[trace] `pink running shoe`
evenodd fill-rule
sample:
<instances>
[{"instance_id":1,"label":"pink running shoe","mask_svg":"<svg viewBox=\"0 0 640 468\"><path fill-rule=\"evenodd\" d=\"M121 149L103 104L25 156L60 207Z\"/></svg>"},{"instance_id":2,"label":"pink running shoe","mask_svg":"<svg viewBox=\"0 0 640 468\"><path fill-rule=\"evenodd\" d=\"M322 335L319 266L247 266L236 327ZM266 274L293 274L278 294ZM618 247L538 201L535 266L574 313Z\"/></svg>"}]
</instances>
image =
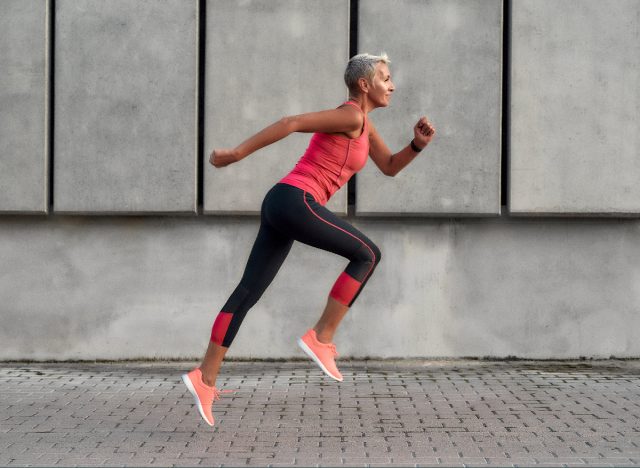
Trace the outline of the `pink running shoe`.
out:
<instances>
[{"instance_id":1,"label":"pink running shoe","mask_svg":"<svg viewBox=\"0 0 640 468\"><path fill-rule=\"evenodd\" d=\"M196 368L189 373L181 375L183 381L194 398L200 414L207 424L211 426L214 426L215 421L211 410L213 402L220 399L220 394L222 393L233 392L233 390L224 390L220 391L216 387L212 387L205 384L202 379L202 374L200 368Z\"/></svg>"},{"instance_id":2,"label":"pink running shoe","mask_svg":"<svg viewBox=\"0 0 640 468\"><path fill-rule=\"evenodd\" d=\"M334 342L326 344L318 341L316 333L314 329L309 329L302 337L297 340L298 344L307 355L316 362L321 369L330 377L338 381L343 381L343 377L337 368L334 358L338 356Z\"/></svg>"}]
</instances>

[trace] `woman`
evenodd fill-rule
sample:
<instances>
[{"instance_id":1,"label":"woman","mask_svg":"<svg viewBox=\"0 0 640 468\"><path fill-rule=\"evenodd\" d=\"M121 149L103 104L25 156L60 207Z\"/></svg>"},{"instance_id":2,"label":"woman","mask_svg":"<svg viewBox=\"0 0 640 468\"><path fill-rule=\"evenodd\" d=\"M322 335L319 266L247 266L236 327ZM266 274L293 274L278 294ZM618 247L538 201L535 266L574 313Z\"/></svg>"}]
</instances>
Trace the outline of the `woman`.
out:
<instances>
[{"instance_id":1,"label":"woman","mask_svg":"<svg viewBox=\"0 0 640 468\"><path fill-rule=\"evenodd\" d=\"M317 324L298 340L299 345L330 378L343 381L334 359L338 354L332 340L338 325L358 296L379 262L382 255L377 246L349 223L335 215L324 206L331 196L364 166L368 154L385 175L394 176L415 158L434 136L435 130L426 117L421 117L414 127L414 140L398 153L392 154L366 115L375 108L388 106L394 88L388 68L388 57L359 54L349 60L344 77L351 98L336 109L285 117L254 135L233 149L215 149L209 160L217 168L226 166L295 132L314 133L308 148L293 170L269 190L262 203L260 229L250 254L242 279L215 319L208 348L200 366L181 377L195 399L200 414L209 425L215 425L211 409L213 401L219 399L221 391L214 386L222 361L248 310L257 302L274 278L290 250L294 240L344 256L351 261L331 289L324 312Z\"/></svg>"}]
</instances>

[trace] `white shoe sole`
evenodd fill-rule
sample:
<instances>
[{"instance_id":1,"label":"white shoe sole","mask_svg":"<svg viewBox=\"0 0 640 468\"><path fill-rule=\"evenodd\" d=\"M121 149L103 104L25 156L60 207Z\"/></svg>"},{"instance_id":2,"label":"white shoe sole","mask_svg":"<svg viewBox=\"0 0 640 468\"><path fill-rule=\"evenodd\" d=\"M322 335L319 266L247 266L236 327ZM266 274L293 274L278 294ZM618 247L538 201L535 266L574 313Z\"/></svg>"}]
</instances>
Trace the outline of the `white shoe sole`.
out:
<instances>
[{"instance_id":1,"label":"white shoe sole","mask_svg":"<svg viewBox=\"0 0 640 468\"><path fill-rule=\"evenodd\" d=\"M324 373L333 379L337 381L342 382L343 380L336 377L331 374L313 352L306 344L301 338L298 338L297 342L300 348L320 367Z\"/></svg>"},{"instance_id":2,"label":"white shoe sole","mask_svg":"<svg viewBox=\"0 0 640 468\"><path fill-rule=\"evenodd\" d=\"M197 407L201 416L206 423L210 426L214 426L214 424L208 421L205 415L196 391L188 375L189 374L183 374L182 379L184 383L194 398Z\"/></svg>"}]
</instances>

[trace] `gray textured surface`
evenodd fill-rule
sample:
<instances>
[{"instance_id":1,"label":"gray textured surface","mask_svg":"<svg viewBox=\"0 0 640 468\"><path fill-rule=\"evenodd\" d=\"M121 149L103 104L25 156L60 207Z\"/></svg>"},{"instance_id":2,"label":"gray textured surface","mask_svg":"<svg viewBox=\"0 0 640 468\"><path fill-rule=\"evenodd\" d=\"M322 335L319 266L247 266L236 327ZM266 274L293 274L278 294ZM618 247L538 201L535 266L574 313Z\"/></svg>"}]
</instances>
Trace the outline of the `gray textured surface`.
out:
<instances>
[{"instance_id":1,"label":"gray textured surface","mask_svg":"<svg viewBox=\"0 0 640 468\"><path fill-rule=\"evenodd\" d=\"M226 393L213 405L216 427L205 426L179 378L194 363L36 364L6 364L0 371L0 465L7 466L366 466L640 466L640 364L636 361L567 362L373 361L338 362L346 380L340 383L328 380L311 361L269 363L235 362L224 364L216 385L236 392Z\"/></svg>"},{"instance_id":2,"label":"gray textured surface","mask_svg":"<svg viewBox=\"0 0 640 468\"><path fill-rule=\"evenodd\" d=\"M640 3L636 0L520 0L513 2L511 109L510 212L520 214L596 215L601 214L640 214L640 139L638 129L640 125Z\"/></svg>"},{"instance_id":3,"label":"gray textured surface","mask_svg":"<svg viewBox=\"0 0 640 468\"><path fill-rule=\"evenodd\" d=\"M469 214L492 215L500 212L501 93L502 69L502 2L498 0L472 1L452 0L416 1L406 0L394 2L392 8L387 0L360 1L359 51L377 54L385 50L391 58L390 70L396 89L390 106L370 113L371 119L393 153L407 146L413 137L413 127L421 115L426 115L436 128L437 134L432 143L408 166L394 178L385 177L371 161L357 177L357 213L361 215L380 213L391 215L416 214Z\"/></svg>"},{"instance_id":4,"label":"gray textured surface","mask_svg":"<svg viewBox=\"0 0 640 468\"><path fill-rule=\"evenodd\" d=\"M300 0L259 0L251 2L230 2L226 0L209 1L207 5L207 45L205 105L205 141L203 157L205 161L204 210L209 213L230 213L243 214L259 212L263 198L268 189L292 169L307 147L312 134L296 133L225 168L217 169L207 162L213 148L234 147L258 131L285 116L335 108L348 98L343 78L344 69L349 57L349 0L324 0L320 2ZM347 185L335 194L326 207L337 213L347 213Z\"/></svg>"},{"instance_id":5,"label":"gray textured surface","mask_svg":"<svg viewBox=\"0 0 640 468\"><path fill-rule=\"evenodd\" d=\"M47 21L46 0L2 0L0 5L0 212L43 213L47 211L48 182L47 178L48 154L46 131L47 93L48 84L46 63L47 47Z\"/></svg>"},{"instance_id":6,"label":"gray textured surface","mask_svg":"<svg viewBox=\"0 0 640 468\"><path fill-rule=\"evenodd\" d=\"M196 154L197 0L137 0L58 0L56 4L54 158L54 211L59 212L86 213L135 212L196 212Z\"/></svg>"},{"instance_id":7,"label":"gray textured surface","mask_svg":"<svg viewBox=\"0 0 640 468\"><path fill-rule=\"evenodd\" d=\"M335 338L341 356L402 357L516 356L529 358L621 357L640 357L640 313L640 223L636 220L542 220L493 218L457 220L396 219L378 220L357 218L353 224L379 246L384 257L339 328ZM5 218L0 226L0 264L9 266L0 275L0 359L71 359L160 357L187 358L198 356L206 346L213 321L240 279L258 229L256 218L211 217L100 217L86 218L54 216L48 219L15 216ZM347 263L346 259L296 242L277 277L255 307L249 312L229 352L229 357L289 357L299 355L295 340L317 322L332 285Z\"/></svg>"}]
</instances>

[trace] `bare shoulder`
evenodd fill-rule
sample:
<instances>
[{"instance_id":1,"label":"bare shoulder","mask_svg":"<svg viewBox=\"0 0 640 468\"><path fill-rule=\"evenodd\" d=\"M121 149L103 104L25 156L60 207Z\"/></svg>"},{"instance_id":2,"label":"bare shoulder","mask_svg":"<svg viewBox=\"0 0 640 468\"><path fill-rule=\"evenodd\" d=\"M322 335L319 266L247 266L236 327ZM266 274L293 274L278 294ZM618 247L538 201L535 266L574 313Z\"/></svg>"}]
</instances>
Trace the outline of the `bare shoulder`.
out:
<instances>
[{"instance_id":1,"label":"bare shoulder","mask_svg":"<svg viewBox=\"0 0 640 468\"><path fill-rule=\"evenodd\" d=\"M357 109L348 109L341 106L337 108L315 112L286 117L283 119L290 131L305 132L339 133L352 132L361 128L363 124L363 118Z\"/></svg>"},{"instance_id":2,"label":"bare shoulder","mask_svg":"<svg viewBox=\"0 0 640 468\"><path fill-rule=\"evenodd\" d=\"M349 128L346 128L340 131L332 132L330 134L341 135L350 139L354 139L359 137L364 127L364 116L363 112L352 105L344 103L335 110L340 112L345 116L345 120L349 122Z\"/></svg>"},{"instance_id":3,"label":"bare shoulder","mask_svg":"<svg viewBox=\"0 0 640 468\"><path fill-rule=\"evenodd\" d=\"M362 111L356 108L355 106L345 103L340 106L336 109L349 114L352 120L357 121L361 126L363 123L364 115Z\"/></svg>"}]
</instances>

